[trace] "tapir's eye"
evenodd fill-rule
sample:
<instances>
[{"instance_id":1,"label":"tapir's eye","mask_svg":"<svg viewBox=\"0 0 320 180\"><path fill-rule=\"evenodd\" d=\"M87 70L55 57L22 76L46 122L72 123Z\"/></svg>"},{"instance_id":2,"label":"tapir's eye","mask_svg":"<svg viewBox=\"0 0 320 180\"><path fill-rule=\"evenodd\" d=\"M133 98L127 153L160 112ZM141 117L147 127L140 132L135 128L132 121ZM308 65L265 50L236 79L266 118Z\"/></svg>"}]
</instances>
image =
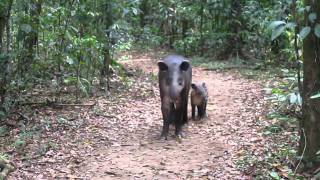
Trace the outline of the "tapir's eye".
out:
<instances>
[{"instance_id":1,"label":"tapir's eye","mask_svg":"<svg viewBox=\"0 0 320 180\"><path fill-rule=\"evenodd\" d=\"M178 81L179 86L182 86L183 84L183 82L181 78L179 78Z\"/></svg>"}]
</instances>

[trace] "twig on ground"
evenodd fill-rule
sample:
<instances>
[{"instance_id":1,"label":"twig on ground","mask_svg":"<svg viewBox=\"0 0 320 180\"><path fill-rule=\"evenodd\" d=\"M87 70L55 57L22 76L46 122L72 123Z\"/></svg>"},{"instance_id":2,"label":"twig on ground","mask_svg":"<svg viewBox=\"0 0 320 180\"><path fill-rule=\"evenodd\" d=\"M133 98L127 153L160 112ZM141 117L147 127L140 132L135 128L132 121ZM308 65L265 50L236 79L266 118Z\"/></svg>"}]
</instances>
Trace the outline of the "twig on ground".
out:
<instances>
[{"instance_id":1,"label":"twig on ground","mask_svg":"<svg viewBox=\"0 0 320 180\"><path fill-rule=\"evenodd\" d=\"M294 171L294 175L295 175L302 161L307 145L307 142L305 132L303 128L302 127L302 131L304 136L304 148L300 159L299 162L296 167Z\"/></svg>"}]
</instances>

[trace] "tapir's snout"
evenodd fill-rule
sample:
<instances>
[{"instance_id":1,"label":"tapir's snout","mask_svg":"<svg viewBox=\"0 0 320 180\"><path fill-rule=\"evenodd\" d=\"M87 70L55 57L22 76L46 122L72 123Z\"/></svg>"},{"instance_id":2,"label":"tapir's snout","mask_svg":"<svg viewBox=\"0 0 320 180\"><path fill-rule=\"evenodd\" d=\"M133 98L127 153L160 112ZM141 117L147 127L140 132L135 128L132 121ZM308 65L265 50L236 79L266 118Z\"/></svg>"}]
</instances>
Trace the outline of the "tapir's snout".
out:
<instances>
[{"instance_id":1,"label":"tapir's snout","mask_svg":"<svg viewBox=\"0 0 320 180\"><path fill-rule=\"evenodd\" d=\"M176 89L173 87L171 89L170 87L169 95L172 100L175 101L179 100L180 94L180 92Z\"/></svg>"}]
</instances>

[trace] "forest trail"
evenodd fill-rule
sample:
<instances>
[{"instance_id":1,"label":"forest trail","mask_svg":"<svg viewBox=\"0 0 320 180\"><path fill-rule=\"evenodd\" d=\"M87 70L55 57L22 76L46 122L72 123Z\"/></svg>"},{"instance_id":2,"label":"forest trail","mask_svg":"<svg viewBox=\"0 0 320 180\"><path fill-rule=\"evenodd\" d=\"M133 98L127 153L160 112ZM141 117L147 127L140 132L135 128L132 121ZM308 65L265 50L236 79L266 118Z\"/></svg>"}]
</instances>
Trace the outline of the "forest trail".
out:
<instances>
[{"instance_id":1,"label":"forest trail","mask_svg":"<svg viewBox=\"0 0 320 180\"><path fill-rule=\"evenodd\" d=\"M170 136L167 141L163 140L159 140L162 124L162 118L160 108L160 99L157 84L154 84L155 96L150 97L144 102L131 102L134 104L129 105L129 112L122 112L128 114L136 112L145 113L147 116L141 119L134 114L128 122L135 125L134 133L128 134L130 140L123 142L119 141L118 145L99 150L100 156L90 159L87 167L83 167L84 174L86 174L94 179L249 179L236 169L235 161L245 148L255 148L254 143L263 140L257 131L260 129L254 124L262 115L262 108L261 104L262 97L260 87L254 82L239 78L239 74L231 72L221 73L210 71L205 71L200 68L193 68L193 82L206 82L209 91L208 116L205 120L197 121L192 121L190 118L188 125L184 126L184 130L186 135L180 143L173 138L173 126L170 127ZM140 69L146 73L151 73L156 74L158 70L156 63L157 60L147 56L137 56L132 58L134 60L124 63L127 67ZM188 116L191 117L190 104L189 106Z\"/></svg>"},{"instance_id":2,"label":"forest trail","mask_svg":"<svg viewBox=\"0 0 320 180\"><path fill-rule=\"evenodd\" d=\"M238 73L231 71L222 72L206 71L197 67L193 67L193 82L205 82L209 91L209 100L207 109L208 117L200 121L190 121L183 129L185 135L179 143L174 137L173 126L170 127L170 133L167 141L159 139L162 126L162 117L160 109L160 99L156 75L158 70L156 63L158 59L149 55L135 55L127 61L121 61L127 69L134 71L134 75L125 80L129 89L124 88L122 93L114 93L108 98L101 96L87 99L90 103L95 100L96 104L93 108L83 107L66 107L59 110L48 107L38 111L36 123L42 128L42 133L33 136L33 141L25 150L30 152L28 162L17 156L15 163L17 170L10 175L9 179L50 179L54 178L63 179L67 178L92 179L251 179L236 168L236 162L248 149L257 153L263 149L264 140L257 124L264 116L263 96L260 85L255 81L242 78ZM122 89L115 82L111 82L113 89ZM189 104L188 116L191 117L190 104ZM46 150L42 156L36 155Z\"/></svg>"}]
</instances>

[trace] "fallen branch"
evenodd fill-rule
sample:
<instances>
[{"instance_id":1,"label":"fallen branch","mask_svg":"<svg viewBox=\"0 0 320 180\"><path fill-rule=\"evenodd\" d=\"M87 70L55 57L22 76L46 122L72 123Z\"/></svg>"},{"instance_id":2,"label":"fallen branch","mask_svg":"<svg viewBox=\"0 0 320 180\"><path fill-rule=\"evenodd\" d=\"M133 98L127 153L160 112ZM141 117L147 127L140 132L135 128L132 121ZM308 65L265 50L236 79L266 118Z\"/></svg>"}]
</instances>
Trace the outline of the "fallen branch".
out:
<instances>
[{"instance_id":1,"label":"fallen branch","mask_svg":"<svg viewBox=\"0 0 320 180\"><path fill-rule=\"evenodd\" d=\"M0 179L5 179L8 175L8 174L14 170L14 166L11 165L10 162L4 159L1 159L0 157L0 171L1 169L0 175Z\"/></svg>"},{"instance_id":2,"label":"fallen branch","mask_svg":"<svg viewBox=\"0 0 320 180\"><path fill-rule=\"evenodd\" d=\"M70 103L72 104L59 103L50 101L46 100L48 101L40 102L29 102L21 103L19 104L23 106L26 105L34 105L49 106L95 106L96 104L96 102L89 104L74 104Z\"/></svg>"},{"instance_id":3,"label":"fallen branch","mask_svg":"<svg viewBox=\"0 0 320 180\"><path fill-rule=\"evenodd\" d=\"M22 106L33 105L46 105L49 103L45 102L22 102L24 103L18 103Z\"/></svg>"},{"instance_id":4,"label":"fallen branch","mask_svg":"<svg viewBox=\"0 0 320 180\"><path fill-rule=\"evenodd\" d=\"M107 118L117 118L117 117L113 115L109 115L98 113L93 113L97 116L101 116Z\"/></svg>"},{"instance_id":5,"label":"fallen branch","mask_svg":"<svg viewBox=\"0 0 320 180\"><path fill-rule=\"evenodd\" d=\"M53 104L53 106L95 106L96 104L96 102L95 102L91 104Z\"/></svg>"}]
</instances>

